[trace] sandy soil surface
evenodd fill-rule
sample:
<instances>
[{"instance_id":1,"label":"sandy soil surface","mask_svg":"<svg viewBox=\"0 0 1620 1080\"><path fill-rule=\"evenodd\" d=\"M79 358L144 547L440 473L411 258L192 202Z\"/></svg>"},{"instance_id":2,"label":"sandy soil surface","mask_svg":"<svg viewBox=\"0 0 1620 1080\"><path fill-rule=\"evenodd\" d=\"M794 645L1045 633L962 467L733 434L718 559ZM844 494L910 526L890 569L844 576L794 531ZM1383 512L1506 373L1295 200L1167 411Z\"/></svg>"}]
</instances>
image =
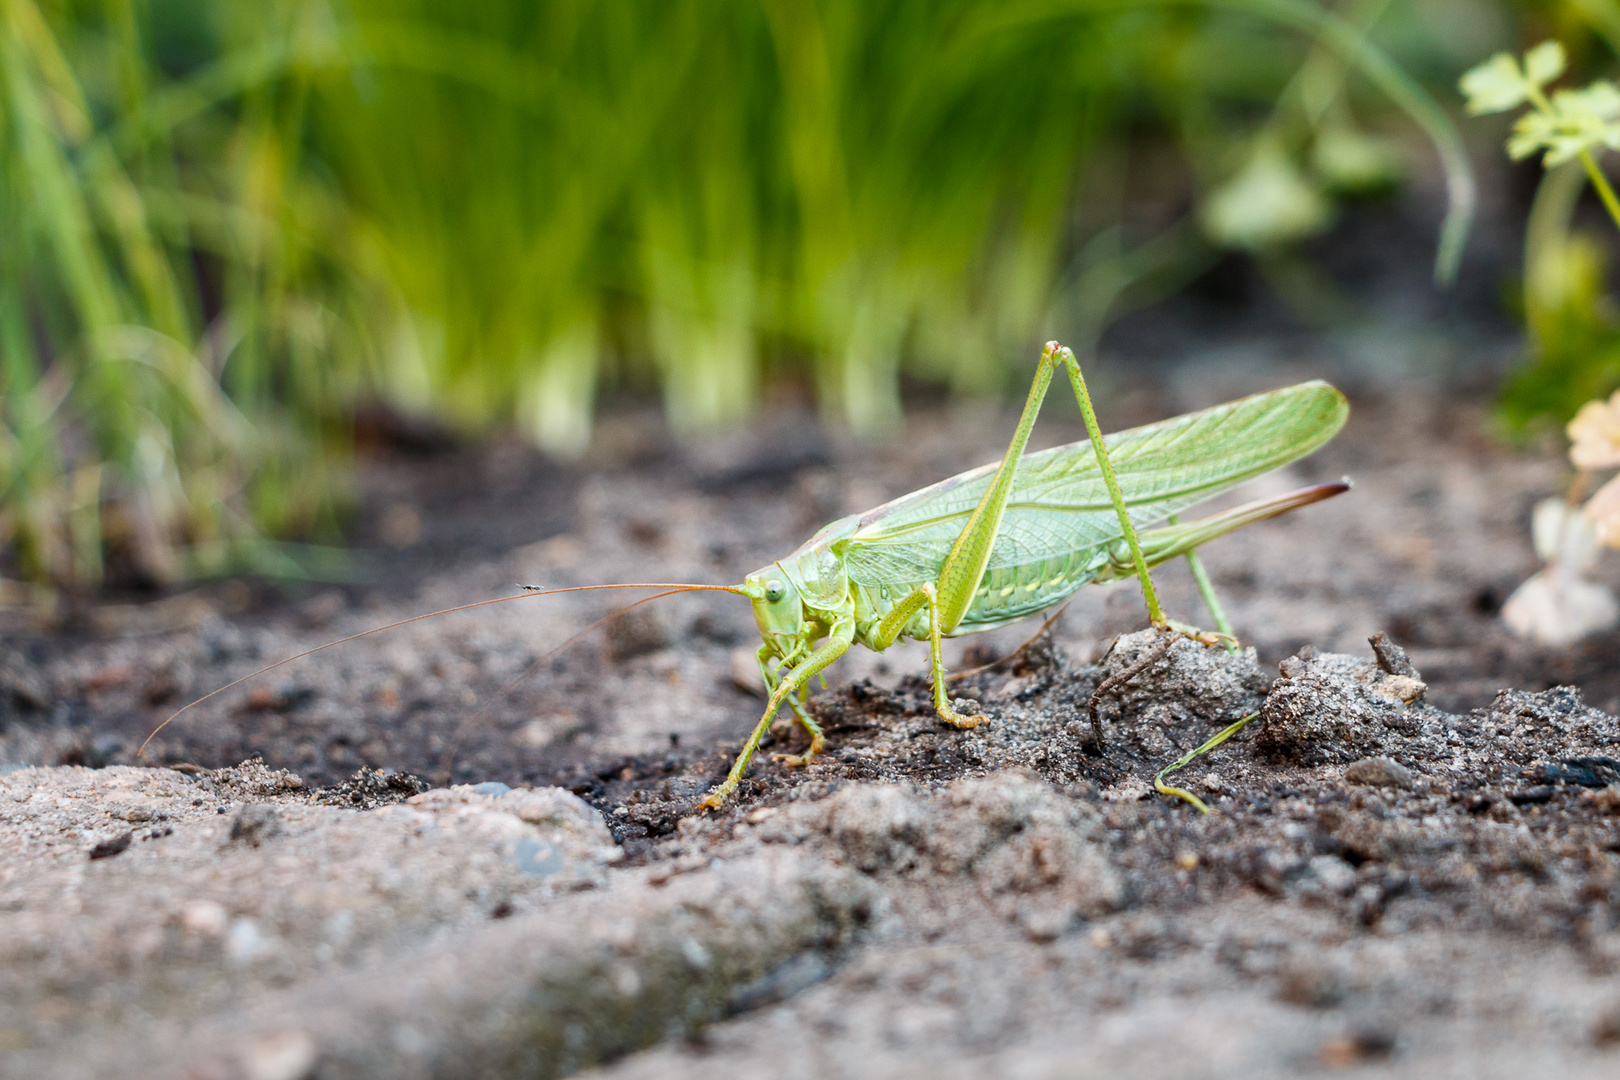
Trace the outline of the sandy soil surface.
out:
<instances>
[{"instance_id":1,"label":"sandy soil surface","mask_svg":"<svg viewBox=\"0 0 1620 1080\"><path fill-rule=\"evenodd\" d=\"M1489 437L1485 407L1463 390L1420 380L1356 386L1349 428L1324 452L1233 497L1351 475L1353 493L1209 545L1204 555L1249 651L1237 657L1184 642L1096 704L1106 746L1089 745L1098 682L1153 649L1132 584L1084 590L1037 646L960 684L993 718L976 731L945 730L929 713L920 647L850 655L815 700L831 742L824 760L800 771L762 760L724 813L692 813L758 716L748 609L730 596L697 594L648 605L559 652L552 651L611 607L598 593L532 598L412 624L288 665L186 712L135 759L140 740L177 706L267 662L386 621L536 585L636 580L726 582L789 551L823 522L993 457L1011 422L997 411L919 409L892 446L865 449L830 440L802 415L694 452L676 451L645 413L610 418L592 470L556 470L514 447L380 455L369 465L371 580L282 599L234 582L154 601L8 611L0 676L0 936L7 944L0 1050L6 1075L384 1076L559 1075L596 1065L626 1077L751 1071L808 1076L1279 1076L1351 1068L1367 1075L1608 1076L1620 1065L1620 634L1554 652L1512 641L1495 619L1504 597L1535 567L1526 532L1530 507L1562 482L1556 458L1510 454ZM1141 383L1103 380L1106 425L1117 428L1318 373L1281 362L1209 364ZM1150 788L1159 768L1251 710L1260 718L1176 780L1216 809L1208 818ZM952 643L959 667L1007 656L1033 626ZM1159 576L1171 613L1199 620L1189 575L1173 566ZM1056 409L1042 444L1077 437L1072 415ZM1376 661L1366 639L1381 630L1406 651ZM782 724L765 751L801 749L803 736Z\"/></svg>"}]
</instances>

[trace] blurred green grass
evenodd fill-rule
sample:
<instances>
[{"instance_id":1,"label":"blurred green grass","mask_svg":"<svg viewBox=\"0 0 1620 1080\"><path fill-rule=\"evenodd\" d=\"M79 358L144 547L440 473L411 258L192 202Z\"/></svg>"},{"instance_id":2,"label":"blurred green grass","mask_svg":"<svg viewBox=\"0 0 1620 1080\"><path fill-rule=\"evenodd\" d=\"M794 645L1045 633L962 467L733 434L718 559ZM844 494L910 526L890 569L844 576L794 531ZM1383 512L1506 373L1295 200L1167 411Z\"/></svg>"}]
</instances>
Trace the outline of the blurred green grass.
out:
<instances>
[{"instance_id":1,"label":"blurred green grass","mask_svg":"<svg viewBox=\"0 0 1620 1080\"><path fill-rule=\"evenodd\" d=\"M603 388L659 388L674 430L697 436L744 420L772 379L802 378L829 419L860 435L884 432L899 414L901 373L970 396L1000 395L1021 380L1040 339L1057 334L1092 341L1113 312L1175 288L1223 246L1278 250L1328 226L1339 199L1395 183L1408 164L1385 134L1421 130L1448 168L1453 208L1440 268L1460 250L1472 183L1448 112L1454 75L1493 48L1515 44L1526 6L1485 0L1134 2L1091 0L686 0L507 2L0 0L0 539L13 572L63 585L175 580L232 570L299 571L298 541L335 541L351 498L347 469L353 408L370 401L476 433L511 424L552 454L582 453ZM1530 6L1532 20L1593 25L1609 0Z\"/></svg>"}]
</instances>

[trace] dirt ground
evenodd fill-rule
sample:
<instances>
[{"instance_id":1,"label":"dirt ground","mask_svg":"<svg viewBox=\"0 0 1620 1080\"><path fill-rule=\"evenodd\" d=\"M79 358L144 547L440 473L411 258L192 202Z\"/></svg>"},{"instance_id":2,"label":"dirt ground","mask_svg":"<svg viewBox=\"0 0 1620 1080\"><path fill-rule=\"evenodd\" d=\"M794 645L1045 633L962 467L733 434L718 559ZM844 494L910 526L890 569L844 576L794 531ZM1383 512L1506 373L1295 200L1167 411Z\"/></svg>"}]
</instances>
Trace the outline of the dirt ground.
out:
<instances>
[{"instance_id":1,"label":"dirt ground","mask_svg":"<svg viewBox=\"0 0 1620 1080\"><path fill-rule=\"evenodd\" d=\"M1515 642L1496 619L1502 601L1535 566L1526 531L1531 506L1563 482L1557 456L1505 451L1472 384L1422 366L1372 379L1353 357L1382 348L1374 338L1308 363L1285 347L1099 380L1106 427L1125 426L1318 374L1336 379L1353 398L1348 429L1318 455L1235 493L1233 500L1349 475L1352 493L1211 544L1203 554L1248 651L1234 656L1185 641L1095 704L1105 746L1091 745L1091 701L1100 681L1154 648L1132 583L1084 590L1036 646L959 684L993 719L975 731L946 730L930 715L921 646L847 656L814 701L831 743L822 761L797 771L767 760L804 739L780 724L733 804L717 815L693 813L759 715L749 610L732 596L697 594L652 603L557 651L612 606L600 593L537 597L414 623L289 664L187 711L136 757L141 740L178 706L268 662L393 619L540 586L622 581L729 582L789 551L824 522L994 457L1012 425L1003 411L920 406L892 444L866 448L830 438L803 412L697 450L677 450L648 412L620 411L604 422L589 468L556 468L515 446L436 449L396 437L367 461L364 580L286 595L234 580L159 600L8 608L0 650L0 762L18 854L0 867L0 922L9 941L0 1034L8 1074L117 1075L123 1052L153 1075L328 1076L558 1075L596 1066L607 1076L1286 1076L1344 1069L1371 1076L1610 1076L1620 1061L1620 633L1554 651ZM387 851L356 874L421 876L422 887L376 916L377 896L283 895L366 850ZM1171 778L1212 805L1209 817L1150 788L1157 771L1234 719L1260 716L1227 745ZM1031 624L951 644L958 668L1003 658L1034 630ZM1171 614L1200 620L1189 574L1174 566L1158 575ZM122 790L182 797L185 811L134 820ZM1043 446L1078 437L1073 411L1056 407L1037 435ZM568 1000L599 984L614 1004L569 1012ZM343 910L368 927L332 946L331 923ZM522 869L555 848L562 877ZM476 1004L481 1021L481 1042L456 1028ZM597 941L616 961L567 961ZM1401 648L1375 657L1367 639L1380 631ZM638 946L616 945L619 924L644 929Z\"/></svg>"}]
</instances>

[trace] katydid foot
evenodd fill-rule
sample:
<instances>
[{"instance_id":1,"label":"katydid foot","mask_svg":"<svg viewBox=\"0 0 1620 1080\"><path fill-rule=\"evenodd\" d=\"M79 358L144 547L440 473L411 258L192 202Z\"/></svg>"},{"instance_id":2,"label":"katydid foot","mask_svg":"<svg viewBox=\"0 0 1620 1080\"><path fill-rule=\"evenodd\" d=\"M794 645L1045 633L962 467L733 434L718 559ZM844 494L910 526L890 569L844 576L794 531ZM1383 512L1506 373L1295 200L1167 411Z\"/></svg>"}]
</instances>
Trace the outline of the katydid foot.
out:
<instances>
[{"instance_id":1,"label":"katydid foot","mask_svg":"<svg viewBox=\"0 0 1620 1080\"><path fill-rule=\"evenodd\" d=\"M806 714L795 708L796 718L809 734L811 739L809 747L802 755L786 754L772 754L771 761L796 768L808 765L825 747L825 738L821 727Z\"/></svg>"},{"instance_id":2,"label":"katydid foot","mask_svg":"<svg viewBox=\"0 0 1620 1080\"><path fill-rule=\"evenodd\" d=\"M1153 624L1156 629L1180 635L1207 647L1224 646L1230 651L1241 646L1236 637L1223 631L1204 631L1195 626L1166 618Z\"/></svg>"},{"instance_id":3,"label":"katydid foot","mask_svg":"<svg viewBox=\"0 0 1620 1080\"><path fill-rule=\"evenodd\" d=\"M698 804L699 809L717 811L721 809L726 799L738 784L735 780L728 779L721 784Z\"/></svg>"},{"instance_id":4,"label":"katydid foot","mask_svg":"<svg viewBox=\"0 0 1620 1080\"><path fill-rule=\"evenodd\" d=\"M989 717L983 713L977 714L965 715L955 710L954 703L941 705L937 710L938 717L947 724L958 729L970 730L988 721Z\"/></svg>"}]
</instances>

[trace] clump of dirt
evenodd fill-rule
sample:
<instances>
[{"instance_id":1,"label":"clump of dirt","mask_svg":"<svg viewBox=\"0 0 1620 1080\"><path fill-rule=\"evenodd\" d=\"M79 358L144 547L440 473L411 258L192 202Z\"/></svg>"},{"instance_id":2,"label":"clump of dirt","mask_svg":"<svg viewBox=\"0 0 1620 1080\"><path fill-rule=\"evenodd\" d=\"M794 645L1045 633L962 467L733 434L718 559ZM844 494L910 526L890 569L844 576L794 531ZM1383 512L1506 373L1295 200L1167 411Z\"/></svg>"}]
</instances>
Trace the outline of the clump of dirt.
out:
<instances>
[{"instance_id":1,"label":"clump of dirt","mask_svg":"<svg viewBox=\"0 0 1620 1080\"><path fill-rule=\"evenodd\" d=\"M1073 665L1048 648L1014 671L976 674L957 691L978 701L993 719L975 730L955 730L938 722L921 679L887 692L862 682L813 703L831 743L824 758L800 770L769 761L770 752L802 749L803 736L785 720L774 728L749 779L720 818L759 825L762 835L824 833L841 856L862 869L938 866L940 844L962 843L1027 868L997 870L988 879L1016 883L1033 872L1032 844L1063 881L1088 858L1063 845L1103 843L1115 872L1080 874L1104 897L1125 879L1132 903L1183 905L1191 895L1251 888L1331 908L1352 925L1501 926L1568 935L1608 934L1609 926L1589 927L1594 899L1620 912L1620 864L1613 833L1620 720L1584 705L1577 690L1504 691L1488 707L1453 715L1423 703L1421 676L1386 639L1369 659L1301 650L1268 682L1249 651L1232 654L1181 638L1098 708L1107 716L1104 752L1089 744L1088 706L1097 686L1163 643L1157 630L1122 637L1097 665ZM681 759L672 753L646 773L632 761L606 782L581 785L630 852L652 862L691 854L690 839L711 827L695 805L728 764L721 753ZM1151 790L1152 775L1236 718L1258 710L1259 724L1176 775L1220 812L1207 818ZM971 804L999 777L996 799L1039 807L967 829L946 807ZM1062 840L1009 840L1036 819L1062 821ZM1033 926L1060 925L1037 911Z\"/></svg>"},{"instance_id":2,"label":"clump of dirt","mask_svg":"<svg viewBox=\"0 0 1620 1080\"><path fill-rule=\"evenodd\" d=\"M922 889L950 890L954 879L967 879L1000 916L1016 921L1034 940L1052 940L1078 921L1115 910L1125 898L1125 886L1107 857L1103 816L1091 805L1058 795L1048 786L1016 772L982 778L960 779L934 792L908 785L859 785L779 814L768 810L751 816L761 842L802 844L814 836L823 837L833 860L879 876L897 876Z\"/></svg>"},{"instance_id":3,"label":"clump of dirt","mask_svg":"<svg viewBox=\"0 0 1620 1080\"><path fill-rule=\"evenodd\" d=\"M234 766L217 769L208 769L188 764L180 764L172 767L174 771L190 777L194 785L203 791L212 792L229 801L244 802L298 796L301 802L306 795L304 780L297 774L285 769L269 769L260 757L252 757Z\"/></svg>"},{"instance_id":4,"label":"clump of dirt","mask_svg":"<svg viewBox=\"0 0 1620 1080\"><path fill-rule=\"evenodd\" d=\"M403 801L429 790L431 785L417 776L390 769L372 769L362 768L341 784L318 790L312 794L312 800L323 805L344 806L367 810Z\"/></svg>"},{"instance_id":5,"label":"clump of dirt","mask_svg":"<svg viewBox=\"0 0 1620 1080\"><path fill-rule=\"evenodd\" d=\"M1420 699L1426 687L1416 675L1391 674L1374 662L1336 654L1319 655L1310 648L1281 662L1281 676L1265 699L1257 745L1273 759L1304 764L1343 763L1405 747L1406 738L1434 738L1445 726L1445 714L1436 709L1406 707Z\"/></svg>"}]
</instances>

